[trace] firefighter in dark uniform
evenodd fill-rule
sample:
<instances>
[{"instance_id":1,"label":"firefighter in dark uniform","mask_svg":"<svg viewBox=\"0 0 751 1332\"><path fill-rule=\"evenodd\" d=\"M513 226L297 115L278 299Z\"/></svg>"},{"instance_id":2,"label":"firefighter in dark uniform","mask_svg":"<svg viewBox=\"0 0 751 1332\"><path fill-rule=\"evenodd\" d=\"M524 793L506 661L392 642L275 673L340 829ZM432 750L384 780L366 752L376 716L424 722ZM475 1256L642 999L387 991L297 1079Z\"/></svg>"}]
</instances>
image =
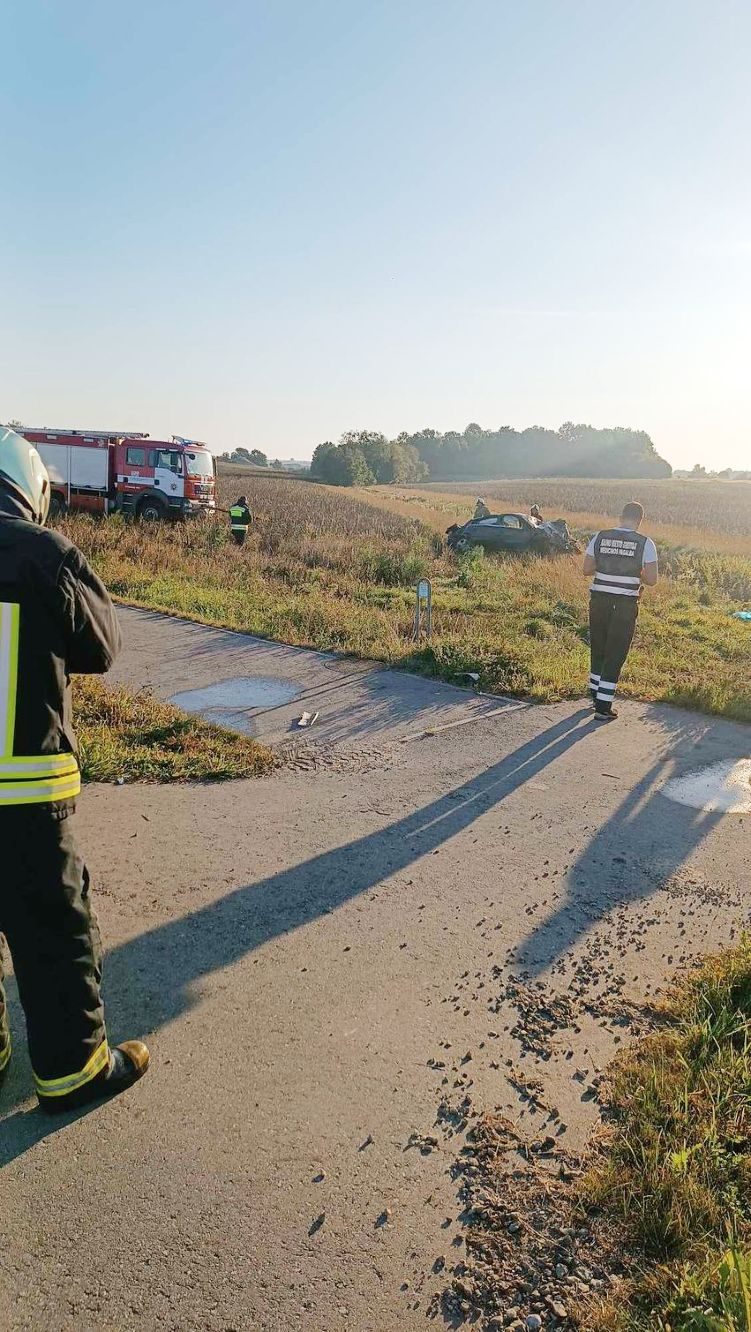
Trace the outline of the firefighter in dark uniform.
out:
<instances>
[{"instance_id":1,"label":"firefighter in dark uniform","mask_svg":"<svg viewBox=\"0 0 751 1332\"><path fill-rule=\"evenodd\" d=\"M595 718L599 721L612 721L618 716L612 706L617 684L634 636L643 586L655 586L658 580L658 557L654 542L639 531L644 515L643 507L634 501L625 506L618 527L598 532L589 543L584 560L584 575L594 575L590 591L590 635L591 657L590 690L594 702Z\"/></svg>"},{"instance_id":2,"label":"firefighter in dark uniform","mask_svg":"<svg viewBox=\"0 0 751 1332\"><path fill-rule=\"evenodd\" d=\"M248 528L252 520L252 516L248 504L247 496L241 496L229 510L230 522L230 528L233 539L238 546L244 545L246 539Z\"/></svg>"},{"instance_id":3,"label":"firefighter in dark uniform","mask_svg":"<svg viewBox=\"0 0 751 1332\"><path fill-rule=\"evenodd\" d=\"M81 784L71 714L70 674L107 672L120 646L119 630L108 594L79 551L65 537L43 529L49 506L51 484L41 459L32 445L11 430L0 428L0 855L0 931L9 946L25 1016L34 1083L41 1108L54 1113L122 1092L146 1072L149 1055L144 1044L131 1040L113 1050L107 1043L101 994L101 943L89 896L89 876L74 839L73 815ZM0 958L0 1082L9 1064L11 1049Z\"/></svg>"}]
</instances>

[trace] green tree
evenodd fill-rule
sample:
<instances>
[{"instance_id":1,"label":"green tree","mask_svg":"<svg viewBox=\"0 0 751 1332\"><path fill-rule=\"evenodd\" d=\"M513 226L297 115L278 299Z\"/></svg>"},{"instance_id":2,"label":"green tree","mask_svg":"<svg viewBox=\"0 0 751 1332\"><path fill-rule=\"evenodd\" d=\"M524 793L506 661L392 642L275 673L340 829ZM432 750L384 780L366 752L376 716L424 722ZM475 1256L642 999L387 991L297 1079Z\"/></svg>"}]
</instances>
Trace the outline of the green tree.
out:
<instances>
[{"instance_id":1,"label":"green tree","mask_svg":"<svg viewBox=\"0 0 751 1332\"><path fill-rule=\"evenodd\" d=\"M345 437L338 447L328 440L315 448L311 464L311 476L332 485L348 486L373 484L375 479L374 474L368 466L362 449Z\"/></svg>"},{"instance_id":2,"label":"green tree","mask_svg":"<svg viewBox=\"0 0 751 1332\"><path fill-rule=\"evenodd\" d=\"M393 470L392 445L381 432L363 431L347 431L341 437L341 448L357 449L364 458L368 468L376 482L380 484L388 484L394 480Z\"/></svg>"},{"instance_id":3,"label":"green tree","mask_svg":"<svg viewBox=\"0 0 751 1332\"><path fill-rule=\"evenodd\" d=\"M317 446L312 456L310 471L312 477L325 482L330 482L332 471L334 466L333 457L337 451L337 447L332 441L325 441Z\"/></svg>"},{"instance_id":4,"label":"green tree","mask_svg":"<svg viewBox=\"0 0 751 1332\"><path fill-rule=\"evenodd\" d=\"M391 446L392 453L393 481L400 484L412 484L429 478L429 470L426 464L422 461L416 448L408 444L393 442Z\"/></svg>"},{"instance_id":5,"label":"green tree","mask_svg":"<svg viewBox=\"0 0 751 1332\"><path fill-rule=\"evenodd\" d=\"M426 479L429 474L416 449L408 443L408 437L401 436L391 442L381 432L366 431L354 431L343 434L341 446L355 448L361 452L373 477L378 484L409 483Z\"/></svg>"},{"instance_id":6,"label":"green tree","mask_svg":"<svg viewBox=\"0 0 751 1332\"><path fill-rule=\"evenodd\" d=\"M335 453L334 474L331 479L331 484L346 486L367 486L374 483L375 477L370 469L363 453L360 449L346 443L339 446Z\"/></svg>"}]
</instances>

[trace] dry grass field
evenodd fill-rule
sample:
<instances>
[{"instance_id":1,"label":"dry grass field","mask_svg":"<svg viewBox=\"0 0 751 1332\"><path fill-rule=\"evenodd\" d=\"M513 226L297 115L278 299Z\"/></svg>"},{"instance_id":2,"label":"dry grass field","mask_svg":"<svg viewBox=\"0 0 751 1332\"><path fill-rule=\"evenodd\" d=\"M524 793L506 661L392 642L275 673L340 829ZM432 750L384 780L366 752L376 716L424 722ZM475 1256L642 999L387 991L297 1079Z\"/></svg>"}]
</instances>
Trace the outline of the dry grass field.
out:
<instances>
[{"instance_id":1,"label":"dry grass field","mask_svg":"<svg viewBox=\"0 0 751 1332\"><path fill-rule=\"evenodd\" d=\"M442 530L471 507L471 496L441 490L352 492L279 476L220 476L221 503L229 505L241 490L248 493L255 518L252 534L242 551L229 542L226 518L150 527L116 518L98 522L77 514L64 519L63 527L91 559L117 598L295 644L354 653L453 680L467 670L478 671L482 689L545 700L579 696L587 673L586 587L578 557L515 559L471 555L458 562L443 549ZM740 531L713 529L722 516L710 487L707 513L695 502L692 527L650 525L658 540L666 577L643 604L638 640L623 679L623 694L665 700L751 721L751 627L732 618L732 610L751 605L751 543ZM595 529L607 515L593 507L600 499L612 515L621 503L622 483L531 483L524 497L518 489L506 501L516 507L535 499L552 514L560 511L542 485L579 486L579 498L561 496L588 508L563 510L582 534ZM433 580L435 633L431 643L416 648L411 638L415 582L425 575ZM697 502L705 486L688 482Z\"/></svg>"}]
</instances>

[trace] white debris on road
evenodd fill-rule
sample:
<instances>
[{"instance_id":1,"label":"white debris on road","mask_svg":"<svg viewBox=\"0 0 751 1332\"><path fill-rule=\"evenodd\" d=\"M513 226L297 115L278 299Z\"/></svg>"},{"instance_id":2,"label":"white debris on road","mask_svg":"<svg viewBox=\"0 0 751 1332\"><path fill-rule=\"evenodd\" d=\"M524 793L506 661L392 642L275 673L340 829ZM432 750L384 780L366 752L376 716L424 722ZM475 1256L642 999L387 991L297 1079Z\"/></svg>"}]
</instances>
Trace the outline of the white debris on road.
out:
<instances>
[{"instance_id":1,"label":"white debris on road","mask_svg":"<svg viewBox=\"0 0 751 1332\"><path fill-rule=\"evenodd\" d=\"M664 794L676 802L708 812L735 814L751 813L751 759L737 761L724 761L670 780L664 788Z\"/></svg>"}]
</instances>

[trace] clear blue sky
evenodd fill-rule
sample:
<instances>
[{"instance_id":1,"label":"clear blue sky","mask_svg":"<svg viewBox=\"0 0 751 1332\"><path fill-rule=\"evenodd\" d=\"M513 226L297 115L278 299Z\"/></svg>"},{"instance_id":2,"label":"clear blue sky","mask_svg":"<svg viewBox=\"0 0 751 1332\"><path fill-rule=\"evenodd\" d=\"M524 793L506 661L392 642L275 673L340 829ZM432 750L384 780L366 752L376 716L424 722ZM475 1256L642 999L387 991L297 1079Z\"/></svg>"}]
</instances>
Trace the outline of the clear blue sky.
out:
<instances>
[{"instance_id":1,"label":"clear blue sky","mask_svg":"<svg viewBox=\"0 0 751 1332\"><path fill-rule=\"evenodd\" d=\"M28 0L6 6L0 18L3 211L0 234L4 315L0 336L0 419L201 436L218 450L244 443L278 456L308 456L316 443L350 428L406 429L586 422L644 427L674 465L751 466L749 414L751 291L751 6L744 0L134 0L125 4Z\"/></svg>"}]
</instances>

